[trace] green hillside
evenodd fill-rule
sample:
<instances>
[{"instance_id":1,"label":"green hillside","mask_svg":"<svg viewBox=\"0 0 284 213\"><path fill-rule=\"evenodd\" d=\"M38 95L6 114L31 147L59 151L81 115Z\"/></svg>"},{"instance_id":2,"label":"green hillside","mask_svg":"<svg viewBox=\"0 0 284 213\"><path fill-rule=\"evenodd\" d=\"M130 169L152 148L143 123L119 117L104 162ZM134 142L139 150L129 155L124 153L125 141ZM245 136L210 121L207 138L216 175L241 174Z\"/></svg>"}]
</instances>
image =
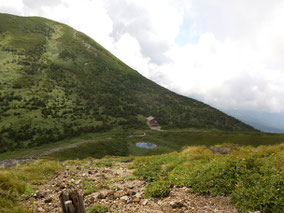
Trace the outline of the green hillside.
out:
<instances>
[{"instance_id":1,"label":"green hillside","mask_svg":"<svg viewBox=\"0 0 284 213\"><path fill-rule=\"evenodd\" d=\"M119 126L125 128L146 128L146 117L153 115L164 128L206 128L233 131L255 131L253 128L207 105L192 99L174 93L145 78L122 62L89 37L66 25L42 18L36 17L21 17L5 14L0 14L0 152L14 149L39 145L78 135L83 133L104 131Z\"/></svg>"}]
</instances>

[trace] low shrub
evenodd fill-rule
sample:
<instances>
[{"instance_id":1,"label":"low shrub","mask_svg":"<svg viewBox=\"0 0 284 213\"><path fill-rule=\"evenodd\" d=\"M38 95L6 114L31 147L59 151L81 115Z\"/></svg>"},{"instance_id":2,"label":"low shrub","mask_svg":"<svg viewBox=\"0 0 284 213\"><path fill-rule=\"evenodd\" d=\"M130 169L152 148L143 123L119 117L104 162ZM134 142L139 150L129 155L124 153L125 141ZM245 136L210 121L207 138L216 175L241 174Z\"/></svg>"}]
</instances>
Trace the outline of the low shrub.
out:
<instances>
[{"instance_id":1,"label":"low shrub","mask_svg":"<svg viewBox=\"0 0 284 213\"><path fill-rule=\"evenodd\" d=\"M248 146L235 148L229 155L214 154L208 149L204 147L191 147L185 150L180 154L171 153L173 154L138 158L133 164L136 169L136 175L140 178L150 181L145 193L149 197L163 197L169 194L169 186L174 185L182 187L185 186L191 189L191 191L200 194L210 194L216 196L228 196L236 207L243 212L255 211L282 213L284 209L284 198L283 194L284 190L284 174L283 170L284 160L284 144L272 146L262 146L255 148Z\"/></svg>"},{"instance_id":2,"label":"low shrub","mask_svg":"<svg viewBox=\"0 0 284 213\"><path fill-rule=\"evenodd\" d=\"M262 174L252 174L247 176L240 181L236 186L234 190L231 195L231 199L238 209L244 212L260 210L259 211L265 212L282 213L284 209L284 179L283 172L276 172L275 174L267 176Z\"/></svg>"},{"instance_id":3,"label":"low shrub","mask_svg":"<svg viewBox=\"0 0 284 213\"><path fill-rule=\"evenodd\" d=\"M225 196L230 195L235 188L235 186L238 182L240 177L246 172L250 172L245 169L245 165L242 160L234 159L223 159L223 161L212 161L208 163L200 164L194 167L194 169L190 171L188 178L188 185L194 192L199 193L203 193L215 195L220 195Z\"/></svg>"},{"instance_id":4,"label":"low shrub","mask_svg":"<svg viewBox=\"0 0 284 213\"><path fill-rule=\"evenodd\" d=\"M149 184L146 189L145 192L146 197L152 197L157 198L166 197L168 196L170 192L170 188L168 183L160 181L156 181Z\"/></svg>"},{"instance_id":5,"label":"low shrub","mask_svg":"<svg viewBox=\"0 0 284 213\"><path fill-rule=\"evenodd\" d=\"M86 189L84 193L86 195L88 195L98 191L102 189L110 189L109 186L100 184L101 185L97 185L95 182L91 181L84 181L83 184L84 188Z\"/></svg>"},{"instance_id":6,"label":"low shrub","mask_svg":"<svg viewBox=\"0 0 284 213\"><path fill-rule=\"evenodd\" d=\"M123 163L133 162L134 161L134 157L132 156L128 156L130 157L126 157L118 158L117 161Z\"/></svg>"},{"instance_id":7,"label":"low shrub","mask_svg":"<svg viewBox=\"0 0 284 213\"><path fill-rule=\"evenodd\" d=\"M170 153L172 154L157 155L159 156L143 157L139 158L134 161L134 166L137 170L133 174L144 180L150 181L150 182L159 180L162 175L163 177L163 174L167 174L166 172L162 172L162 165L170 163L180 159L178 155L178 153Z\"/></svg>"},{"instance_id":8,"label":"low shrub","mask_svg":"<svg viewBox=\"0 0 284 213\"><path fill-rule=\"evenodd\" d=\"M108 160L103 160L105 161L101 161L95 162L93 166L96 167L100 168L105 167L112 167L113 165L113 163L112 162Z\"/></svg>"}]
</instances>

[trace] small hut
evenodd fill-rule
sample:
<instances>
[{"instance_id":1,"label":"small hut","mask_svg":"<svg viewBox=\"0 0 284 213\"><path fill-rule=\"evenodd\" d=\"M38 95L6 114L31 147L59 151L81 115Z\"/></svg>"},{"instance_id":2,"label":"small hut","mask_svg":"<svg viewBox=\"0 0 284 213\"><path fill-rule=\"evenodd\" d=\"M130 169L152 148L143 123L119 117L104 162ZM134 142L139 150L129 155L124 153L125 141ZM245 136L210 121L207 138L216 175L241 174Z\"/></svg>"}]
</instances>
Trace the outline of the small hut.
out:
<instances>
[{"instance_id":1,"label":"small hut","mask_svg":"<svg viewBox=\"0 0 284 213\"><path fill-rule=\"evenodd\" d=\"M147 118L147 120L148 122L151 127L155 127L159 126L158 122L157 121L154 117L150 116Z\"/></svg>"}]
</instances>

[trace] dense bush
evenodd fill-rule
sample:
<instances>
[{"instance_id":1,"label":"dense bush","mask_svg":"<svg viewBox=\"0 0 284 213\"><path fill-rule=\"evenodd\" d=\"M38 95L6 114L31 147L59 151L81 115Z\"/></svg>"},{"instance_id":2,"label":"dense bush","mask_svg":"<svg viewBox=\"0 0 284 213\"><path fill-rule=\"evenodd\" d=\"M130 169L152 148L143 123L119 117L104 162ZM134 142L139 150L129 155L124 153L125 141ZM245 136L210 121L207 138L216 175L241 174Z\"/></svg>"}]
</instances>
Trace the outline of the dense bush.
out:
<instances>
[{"instance_id":1,"label":"dense bush","mask_svg":"<svg viewBox=\"0 0 284 213\"><path fill-rule=\"evenodd\" d=\"M242 180L238 182L234 190L231 195L232 200L235 204L237 208L243 211L254 210L260 210L264 212L283 212L284 198L283 194L284 186L284 177L283 172L279 171L275 171L271 175L271 170L266 167L268 174L259 174L259 173L247 175L244 177L242 177Z\"/></svg>"},{"instance_id":2,"label":"dense bush","mask_svg":"<svg viewBox=\"0 0 284 213\"><path fill-rule=\"evenodd\" d=\"M229 155L223 155L213 154L210 150L203 147L192 147L185 150L182 154L172 154L139 158L133 162L136 169L136 175L141 178L149 181L156 180L156 182L150 183L147 189L147 195L154 197L162 195L168 185L184 186L188 187L194 192L200 194L206 194L228 196L239 210L246 212L259 210L265 212L281 213L284 209L284 198L283 194L284 188L284 176L283 169L284 161L283 157L284 151L284 144L272 146L261 146L257 148L247 147L235 147L233 152ZM162 182L167 184L160 184Z\"/></svg>"}]
</instances>

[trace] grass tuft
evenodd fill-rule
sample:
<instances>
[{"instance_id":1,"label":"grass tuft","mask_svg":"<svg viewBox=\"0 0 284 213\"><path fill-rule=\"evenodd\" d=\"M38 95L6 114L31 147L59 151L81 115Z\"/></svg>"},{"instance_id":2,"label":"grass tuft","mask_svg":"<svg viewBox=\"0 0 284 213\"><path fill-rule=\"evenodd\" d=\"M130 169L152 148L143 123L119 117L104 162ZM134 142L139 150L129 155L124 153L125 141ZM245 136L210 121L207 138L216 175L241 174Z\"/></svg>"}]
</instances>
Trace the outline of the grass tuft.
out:
<instances>
[{"instance_id":1,"label":"grass tuft","mask_svg":"<svg viewBox=\"0 0 284 213\"><path fill-rule=\"evenodd\" d=\"M93 205L90 209L89 207L88 213L104 213L109 212L109 207L108 207L104 205L98 204Z\"/></svg>"},{"instance_id":2,"label":"grass tuft","mask_svg":"<svg viewBox=\"0 0 284 213\"><path fill-rule=\"evenodd\" d=\"M113 163L109 160L103 160L95 162L93 166L96 167L101 168L108 167L112 167L113 165Z\"/></svg>"},{"instance_id":3,"label":"grass tuft","mask_svg":"<svg viewBox=\"0 0 284 213\"><path fill-rule=\"evenodd\" d=\"M34 184L41 184L46 181L47 181L57 172L63 169L63 167L60 163L53 161L49 161L42 160L27 164L22 165L15 169L0 169L0 212L29 213L33 211L27 207L21 205L21 201L31 196L34 192Z\"/></svg>"}]
</instances>

